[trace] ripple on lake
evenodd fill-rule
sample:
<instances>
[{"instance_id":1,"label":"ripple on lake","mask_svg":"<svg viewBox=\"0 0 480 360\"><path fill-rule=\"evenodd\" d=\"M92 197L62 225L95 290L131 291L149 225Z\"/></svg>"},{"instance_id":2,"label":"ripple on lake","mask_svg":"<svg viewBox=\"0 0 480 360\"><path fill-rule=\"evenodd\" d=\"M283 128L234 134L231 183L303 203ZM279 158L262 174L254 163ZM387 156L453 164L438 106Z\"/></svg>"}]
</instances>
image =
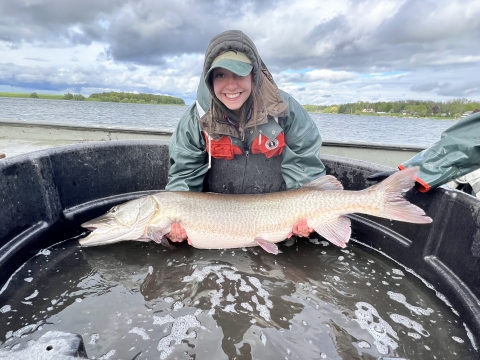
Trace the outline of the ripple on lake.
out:
<instances>
[{"instance_id":1,"label":"ripple on lake","mask_svg":"<svg viewBox=\"0 0 480 360\"><path fill-rule=\"evenodd\" d=\"M120 103L91 102L31 99L7 98L0 97L0 118L22 122L56 123L68 125L156 130L173 131L182 115L188 110L187 106L151 105ZM365 142L378 144L428 146L439 140L442 132L457 122L449 120L440 120L348 115L344 114L329 114L309 113L320 131L324 141L348 142Z\"/></svg>"}]
</instances>

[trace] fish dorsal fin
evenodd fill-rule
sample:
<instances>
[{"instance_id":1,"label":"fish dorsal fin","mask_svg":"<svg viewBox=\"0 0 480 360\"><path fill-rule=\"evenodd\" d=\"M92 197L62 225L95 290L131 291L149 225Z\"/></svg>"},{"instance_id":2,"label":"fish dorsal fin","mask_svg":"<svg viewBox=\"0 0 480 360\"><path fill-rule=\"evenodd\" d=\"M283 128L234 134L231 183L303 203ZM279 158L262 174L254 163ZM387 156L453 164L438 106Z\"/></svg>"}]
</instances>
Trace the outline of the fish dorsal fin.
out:
<instances>
[{"instance_id":1,"label":"fish dorsal fin","mask_svg":"<svg viewBox=\"0 0 480 360\"><path fill-rule=\"evenodd\" d=\"M302 188L306 188L310 190L312 190L312 189L325 191L326 190L343 190L343 186L334 176L330 175L326 175L318 178L307 183L302 186Z\"/></svg>"},{"instance_id":2,"label":"fish dorsal fin","mask_svg":"<svg viewBox=\"0 0 480 360\"><path fill-rule=\"evenodd\" d=\"M344 216L339 217L334 219L328 223L322 224L314 229L317 233L335 245L344 248L349 240L351 233L351 224L350 219Z\"/></svg>"}]
</instances>

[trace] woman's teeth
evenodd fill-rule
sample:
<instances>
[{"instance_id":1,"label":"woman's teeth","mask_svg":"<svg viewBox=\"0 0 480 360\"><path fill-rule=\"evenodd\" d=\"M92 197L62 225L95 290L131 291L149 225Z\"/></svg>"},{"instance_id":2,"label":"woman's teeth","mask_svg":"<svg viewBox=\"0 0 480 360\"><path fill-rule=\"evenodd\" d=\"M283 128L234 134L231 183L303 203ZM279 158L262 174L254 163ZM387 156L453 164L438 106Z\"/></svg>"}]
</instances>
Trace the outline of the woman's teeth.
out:
<instances>
[{"instance_id":1,"label":"woman's teeth","mask_svg":"<svg viewBox=\"0 0 480 360\"><path fill-rule=\"evenodd\" d=\"M224 95L230 99L234 99L240 96L240 93L235 93L237 94L226 94Z\"/></svg>"}]
</instances>

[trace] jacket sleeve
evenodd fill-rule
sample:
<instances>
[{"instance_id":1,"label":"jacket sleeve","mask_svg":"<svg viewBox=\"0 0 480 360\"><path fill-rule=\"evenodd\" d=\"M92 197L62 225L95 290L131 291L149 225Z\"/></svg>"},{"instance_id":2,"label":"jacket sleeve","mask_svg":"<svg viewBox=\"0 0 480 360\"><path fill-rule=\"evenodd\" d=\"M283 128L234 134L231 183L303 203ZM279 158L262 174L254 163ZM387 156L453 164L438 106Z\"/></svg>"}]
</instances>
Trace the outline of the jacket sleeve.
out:
<instances>
[{"instance_id":1,"label":"jacket sleeve","mask_svg":"<svg viewBox=\"0 0 480 360\"><path fill-rule=\"evenodd\" d=\"M168 177L168 183L165 189L171 191L192 191L201 192L203 188L203 181L208 170L208 165L206 161L205 142L198 123L198 113L196 109L196 104L194 103L181 118L173 134L169 143L169 147L170 167Z\"/></svg>"},{"instance_id":2,"label":"jacket sleeve","mask_svg":"<svg viewBox=\"0 0 480 360\"><path fill-rule=\"evenodd\" d=\"M319 157L320 149L322 142L320 134L316 125L301 105L289 95L281 91L282 98L288 103L289 109L289 113L283 124L286 145L282 154L282 173L287 189L293 189L298 188L306 183L319 177L325 175L325 167Z\"/></svg>"},{"instance_id":3,"label":"jacket sleeve","mask_svg":"<svg viewBox=\"0 0 480 360\"><path fill-rule=\"evenodd\" d=\"M480 113L476 113L460 121L443 132L440 140L399 166L402 169L418 166L419 170L416 180L418 184L419 191L426 192L432 188L437 187L450 181L480 168Z\"/></svg>"}]
</instances>

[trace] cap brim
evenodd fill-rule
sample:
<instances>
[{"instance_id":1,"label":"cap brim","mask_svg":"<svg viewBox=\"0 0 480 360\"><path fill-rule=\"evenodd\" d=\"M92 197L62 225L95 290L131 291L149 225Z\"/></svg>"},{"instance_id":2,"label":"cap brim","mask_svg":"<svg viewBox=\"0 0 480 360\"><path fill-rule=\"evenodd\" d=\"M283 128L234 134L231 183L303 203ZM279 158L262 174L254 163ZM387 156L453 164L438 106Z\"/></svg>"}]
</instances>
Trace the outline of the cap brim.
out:
<instances>
[{"instance_id":1,"label":"cap brim","mask_svg":"<svg viewBox=\"0 0 480 360\"><path fill-rule=\"evenodd\" d=\"M252 65L244 62L230 59L221 59L211 66L205 77L207 80L212 70L216 68L223 68L232 72L239 76L246 76L252 71L253 67Z\"/></svg>"}]
</instances>

